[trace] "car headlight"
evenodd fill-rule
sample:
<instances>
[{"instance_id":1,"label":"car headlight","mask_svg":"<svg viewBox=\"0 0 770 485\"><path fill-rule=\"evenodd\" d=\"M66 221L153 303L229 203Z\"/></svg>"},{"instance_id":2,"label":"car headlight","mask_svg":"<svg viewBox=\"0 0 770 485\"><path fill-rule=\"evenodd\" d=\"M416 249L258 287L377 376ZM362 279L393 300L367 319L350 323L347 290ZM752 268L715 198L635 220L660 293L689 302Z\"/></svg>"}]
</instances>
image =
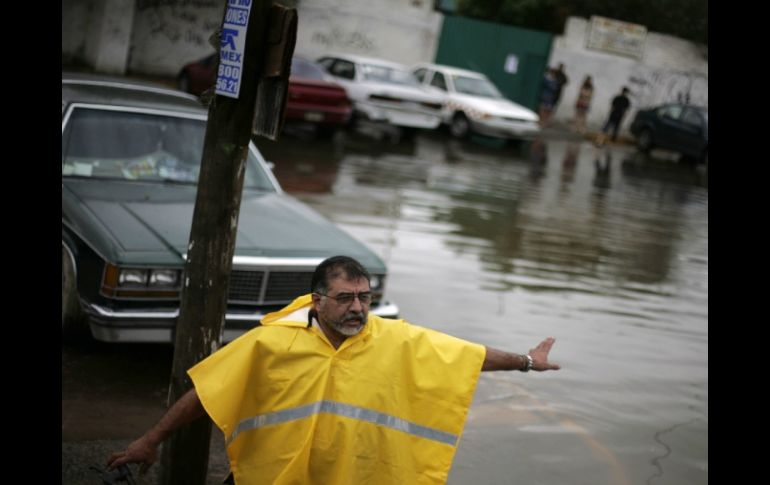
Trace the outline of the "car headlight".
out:
<instances>
[{"instance_id":1,"label":"car headlight","mask_svg":"<svg viewBox=\"0 0 770 485\"><path fill-rule=\"evenodd\" d=\"M382 283L382 277L379 275L371 275L370 282L370 286L371 290L377 290L381 289Z\"/></svg>"},{"instance_id":2,"label":"car headlight","mask_svg":"<svg viewBox=\"0 0 770 485\"><path fill-rule=\"evenodd\" d=\"M118 286L123 287L142 287L146 286L148 274L148 270L134 269L124 269L119 271L118 282Z\"/></svg>"},{"instance_id":3,"label":"car headlight","mask_svg":"<svg viewBox=\"0 0 770 485\"><path fill-rule=\"evenodd\" d=\"M122 268L106 263L100 292L107 297L139 297L162 298L178 298L180 294L179 284L182 270L168 269Z\"/></svg>"},{"instance_id":4,"label":"car headlight","mask_svg":"<svg viewBox=\"0 0 770 485\"><path fill-rule=\"evenodd\" d=\"M148 285L151 287L177 287L179 280L179 270L151 270L149 274L149 280Z\"/></svg>"},{"instance_id":5,"label":"car headlight","mask_svg":"<svg viewBox=\"0 0 770 485\"><path fill-rule=\"evenodd\" d=\"M370 280L370 286L373 296L373 301L378 302L383 298L386 275L382 274L372 274Z\"/></svg>"}]
</instances>

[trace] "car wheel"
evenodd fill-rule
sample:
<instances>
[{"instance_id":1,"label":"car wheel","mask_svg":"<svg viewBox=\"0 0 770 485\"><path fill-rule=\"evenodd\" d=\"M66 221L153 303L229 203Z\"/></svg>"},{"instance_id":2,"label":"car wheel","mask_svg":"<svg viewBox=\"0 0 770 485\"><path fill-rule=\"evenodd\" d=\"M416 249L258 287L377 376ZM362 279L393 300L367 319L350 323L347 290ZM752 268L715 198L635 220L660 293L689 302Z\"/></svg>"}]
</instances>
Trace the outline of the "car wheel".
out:
<instances>
[{"instance_id":1,"label":"car wheel","mask_svg":"<svg viewBox=\"0 0 770 485\"><path fill-rule=\"evenodd\" d=\"M360 124L360 120L362 119L362 115L357 111L353 111L345 127L348 131L355 132L358 128Z\"/></svg>"},{"instance_id":2,"label":"car wheel","mask_svg":"<svg viewBox=\"0 0 770 485\"><path fill-rule=\"evenodd\" d=\"M319 125L321 124L315 126L316 136L323 139L328 139L333 137L339 131L339 127L335 125Z\"/></svg>"},{"instance_id":3,"label":"car wheel","mask_svg":"<svg viewBox=\"0 0 770 485\"><path fill-rule=\"evenodd\" d=\"M400 139L402 140L411 141L415 140L416 137L419 130L413 127L400 127Z\"/></svg>"},{"instance_id":4,"label":"car wheel","mask_svg":"<svg viewBox=\"0 0 770 485\"><path fill-rule=\"evenodd\" d=\"M190 92L190 80L188 74L183 72L178 76L177 81L177 85L179 90L185 92Z\"/></svg>"},{"instance_id":5,"label":"car wheel","mask_svg":"<svg viewBox=\"0 0 770 485\"><path fill-rule=\"evenodd\" d=\"M641 153L650 153L650 150L652 150L652 132L649 130L642 130L638 137L636 139L636 145Z\"/></svg>"},{"instance_id":6,"label":"car wheel","mask_svg":"<svg viewBox=\"0 0 770 485\"><path fill-rule=\"evenodd\" d=\"M456 113L453 118L450 125L450 134L456 138L463 138L467 137L470 131L470 123L466 116L462 113Z\"/></svg>"},{"instance_id":7,"label":"car wheel","mask_svg":"<svg viewBox=\"0 0 770 485\"><path fill-rule=\"evenodd\" d=\"M75 277L75 271L71 256L68 250L63 247L62 250L62 337L80 337L85 335L88 329L86 316L81 306L78 295Z\"/></svg>"}]
</instances>

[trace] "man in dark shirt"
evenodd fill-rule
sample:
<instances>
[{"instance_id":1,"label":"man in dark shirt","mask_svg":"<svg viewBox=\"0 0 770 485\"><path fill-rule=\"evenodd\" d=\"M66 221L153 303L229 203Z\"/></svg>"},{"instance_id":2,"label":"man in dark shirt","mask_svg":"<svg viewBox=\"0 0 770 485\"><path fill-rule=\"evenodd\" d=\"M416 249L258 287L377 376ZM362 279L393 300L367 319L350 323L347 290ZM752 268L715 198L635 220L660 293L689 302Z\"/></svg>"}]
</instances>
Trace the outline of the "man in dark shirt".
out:
<instances>
[{"instance_id":1,"label":"man in dark shirt","mask_svg":"<svg viewBox=\"0 0 770 485\"><path fill-rule=\"evenodd\" d=\"M561 97L562 92L563 88L568 82L568 77L567 77L564 69L565 67L563 63L560 63L554 73L558 84L556 92L553 110L555 111Z\"/></svg>"},{"instance_id":2,"label":"man in dark shirt","mask_svg":"<svg viewBox=\"0 0 770 485\"><path fill-rule=\"evenodd\" d=\"M611 110L608 118L602 130L605 135L612 129L612 136L611 138L613 142L617 140L617 137L623 117L630 106L630 101L627 95L629 92L628 88L623 87L621 93L613 98L611 105Z\"/></svg>"}]
</instances>

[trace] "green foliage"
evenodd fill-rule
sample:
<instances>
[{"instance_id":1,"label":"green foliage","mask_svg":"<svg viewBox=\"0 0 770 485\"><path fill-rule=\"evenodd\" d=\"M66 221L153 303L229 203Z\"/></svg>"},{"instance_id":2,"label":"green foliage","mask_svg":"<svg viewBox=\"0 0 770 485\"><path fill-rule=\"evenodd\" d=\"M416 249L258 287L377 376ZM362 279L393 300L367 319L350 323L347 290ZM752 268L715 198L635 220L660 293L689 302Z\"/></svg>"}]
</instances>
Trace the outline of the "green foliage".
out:
<instances>
[{"instance_id":1,"label":"green foliage","mask_svg":"<svg viewBox=\"0 0 770 485\"><path fill-rule=\"evenodd\" d=\"M559 34L563 33L564 24L568 16L590 17L596 15L643 25L650 31L672 35L699 43L708 44L708 0L517 0L457 0L457 13L464 16Z\"/></svg>"}]
</instances>

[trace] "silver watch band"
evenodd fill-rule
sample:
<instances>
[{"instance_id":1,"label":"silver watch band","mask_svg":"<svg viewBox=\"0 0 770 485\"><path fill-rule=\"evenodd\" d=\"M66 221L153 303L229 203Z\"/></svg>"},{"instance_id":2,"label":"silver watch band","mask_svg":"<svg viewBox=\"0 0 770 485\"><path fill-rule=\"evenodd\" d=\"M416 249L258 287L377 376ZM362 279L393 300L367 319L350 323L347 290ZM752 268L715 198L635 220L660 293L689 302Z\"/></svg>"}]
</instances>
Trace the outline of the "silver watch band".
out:
<instances>
[{"instance_id":1,"label":"silver watch band","mask_svg":"<svg viewBox=\"0 0 770 485\"><path fill-rule=\"evenodd\" d=\"M533 367L534 363L532 357L528 354L527 353L524 357L526 358L526 363L524 367L525 368L520 369L521 372L526 372L530 371Z\"/></svg>"}]
</instances>

